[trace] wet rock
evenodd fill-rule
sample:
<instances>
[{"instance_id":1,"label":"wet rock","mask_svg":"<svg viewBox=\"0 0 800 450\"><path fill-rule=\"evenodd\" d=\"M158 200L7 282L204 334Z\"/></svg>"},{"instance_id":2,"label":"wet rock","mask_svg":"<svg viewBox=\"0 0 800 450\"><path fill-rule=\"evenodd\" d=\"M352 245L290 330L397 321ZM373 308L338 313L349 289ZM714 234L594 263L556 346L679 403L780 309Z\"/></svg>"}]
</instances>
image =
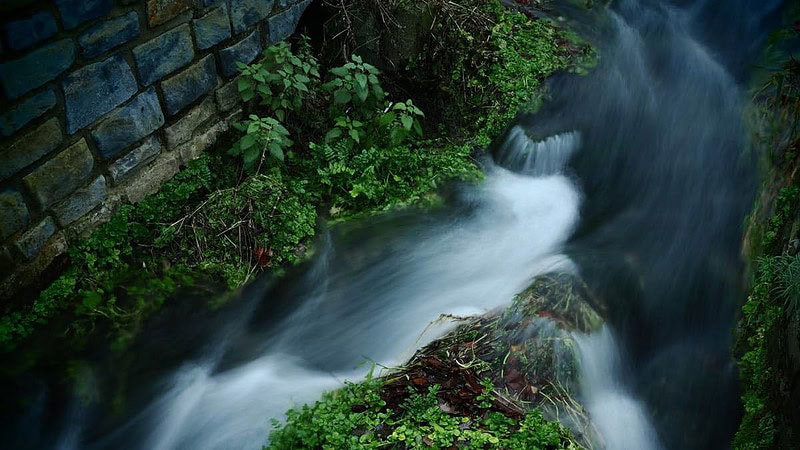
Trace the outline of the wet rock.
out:
<instances>
[{"instance_id":1,"label":"wet rock","mask_svg":"<svg viewBox=\"0 0 800 450\"><path fill-rule=\"evenodd\" d=\"M133 39L139 35L140 30L137 12L131 12L125 15L110 19L99 24L91 27L82 34L79 38L79 42L83 50L84 57L89 58L93 58L100 55Z\"/></svg>"},{"instance_id":2,"label":"wet rock","mask_svg":"<svg viewBox=\"0 0 800 450\"><path fill-rule=\"evenodd\" d=\"M7 97L13 99L19 98L26 93L53 80L72 65L75 59L75 47L71 40L64 39L45 46L18 59L0 64L0 82Z\"/></svg>"},{"instance_id":3,"label":"wet rock","mask_svg":"<svg viewBox=\"0 0 800 450\"><path fill-rule=\"evenodd\" d=\"M65 97L68 133L72 134L84 127L93 123L102 116L115 108L133 96L138 91L138 86L128 63L117 54L103 61L86 66L68 75L63 82L63 88Z\"/></svg>"},{"instance_id":4,"label":"wet rock","mask_svg":"<svg viewBox=\"0 0 800 450\"><path fill-rule=\"evenodd\" d=\"M147 86L189 64L194 57L194 52L189 25L184 24L134 48L133 52L142 85Z\"/></svg>"}]
</instances>

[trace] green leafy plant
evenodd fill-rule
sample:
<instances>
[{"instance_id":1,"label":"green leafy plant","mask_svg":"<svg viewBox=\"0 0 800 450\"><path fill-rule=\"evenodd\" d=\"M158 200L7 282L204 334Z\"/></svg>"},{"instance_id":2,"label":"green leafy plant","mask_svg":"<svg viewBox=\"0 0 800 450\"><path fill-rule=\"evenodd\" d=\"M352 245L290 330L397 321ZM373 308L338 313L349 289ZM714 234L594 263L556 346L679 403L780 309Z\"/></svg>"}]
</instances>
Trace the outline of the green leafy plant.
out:
<instances>
[{"instance_id":1,"label":"green leafy plant","mask_svg":"<svg viewBox=\"0 0 800 450\"><path fill-rule=\"evenodd\" d=\"M330 70L334 78L321 86L326 91L332 93L334 117L338 117L352 107L357 118L367 119L374 117L376 111L382 106L386 96L378 78L380 71L372 65L363 62L362 58L357 55L352 55L351 60L344 65Z\"/></svg>"},{"instance_id":2,"label":"green leafy plant","mask_svg":"<svg viewBox=\"0 0 800 450\"><path fill-rule=\"evenodd\" d=\"M237 129L246 132L229 150L230 155L237 155L241 156L246 168L251 172L258 172L264 163L271 161L283 163L285 159L285 150L291 147L293 143L288 137L290 132L277 120L271 117L260 117L252 113L247 120L235 125Z\"/></svg>"},{"instance_id":3,"label":"green leafy plant","mask_svg":"<svg viewBox=\"0 0 800 450\"><path fill-rule=\"evenodd\" d=\"M243 100L248 101L258 96L260 100L260 104L269 107L280 122L286 120L288 111L298 111L303 105L304 100L309 94L314 82L318 81L320 76L318 60L310 53L309 42L305 39L300 42L300 50L294 55L286 41L266 48L263 60L255 64L247 65L237 62L237 66L242 75L238 82L238 90Z\"/></svg>"},{"instance_id":4,"label":"green leafy plant","mask_svg":"<svg viewBox=\"0 0 800 450\"><path fill-rule=\"evenodd\" d=\"M405 102L394 103L384 112L378 118L378 125L388 137L388 145L392 146L401 145L413 132L418 137L423 137L422 127L419 119L424 117L424 113L410 99Z\"/></svg>"}]
</instances>

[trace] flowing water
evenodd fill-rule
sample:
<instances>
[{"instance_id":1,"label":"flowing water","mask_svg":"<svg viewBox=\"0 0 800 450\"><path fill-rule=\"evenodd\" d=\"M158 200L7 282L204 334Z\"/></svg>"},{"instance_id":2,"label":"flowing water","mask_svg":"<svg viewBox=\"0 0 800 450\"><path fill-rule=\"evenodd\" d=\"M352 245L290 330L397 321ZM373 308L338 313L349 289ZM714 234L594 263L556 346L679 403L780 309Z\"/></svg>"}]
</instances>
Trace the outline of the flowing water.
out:
<instances>
[{"instance_id":1,"label":"flowing water","mask_svg":"<svg viewBox=\"0 0 800 450\"><path fill-rule=\"evenodd\" d=\"M563 11L599 47L600 63L587 77L561 76L551 82L552 101L537 114L520 118L495 150L495 163L486 162L486 181L478 187L460 187L446 210L417 215L406 213L330 230L306 272L275 282L262 279L246 289L237 307L216 320L213 333L196 338L190 358L139 374L126 418L116 421L89 407L71 406L58 436L36 440L44 397L33 404L17 448L104 449L220 449L257 448L265 442L271 418L280 418L288 407L317 399L321 392L364 376L363 362L400 363L417 348L446 331L447 325L436 321L441 314L468 315L503 307L538 274L556 271L578 272L606 303L608 324L594 336L575 335L581 363L581 397L608 449L708 449L729 447L739 412L735 370L730 349L736 308L741 299L739 254L743 219L753 199L755 164L748 156L742 114L742 85L769 21L781 2L764 0L696 1L619 0L609 9ZM153 354L171 343L154 340ZM92 375L87 373L85 384L92 387Z\"/></svg>"}]
</instances>

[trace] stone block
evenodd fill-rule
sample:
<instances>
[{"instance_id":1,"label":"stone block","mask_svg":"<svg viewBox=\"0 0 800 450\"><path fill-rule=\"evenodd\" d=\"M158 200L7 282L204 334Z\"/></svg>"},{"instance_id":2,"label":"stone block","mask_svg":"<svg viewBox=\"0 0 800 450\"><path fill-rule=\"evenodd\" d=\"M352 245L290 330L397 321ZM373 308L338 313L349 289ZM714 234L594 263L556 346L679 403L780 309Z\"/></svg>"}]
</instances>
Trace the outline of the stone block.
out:
<instances>
[{"instance_id":1,"label":"stone block","mask_svg":"<svg viewBox=\"0 0 800 450\"><path fill-rule=\"evenodd\" d=\"M54 16L48 12L39 12L26 19L18 20L7 23L4 28L5 32L5 41L8 48L14 50L22 50L30 47L56 34L58 28Z\"/></svg>"},{"instance_id":2,"label":"stone block","mask_svg":"<svg viewBox=\"0 0 800 450\"><path fill-rule=\"evenodd\" d=\"M216 67L213 55L209 55L182 72L161 83L165 105L167 112L170 116L174 115L181 110L206 93L212 90L216 84Z\"/></svg>"},{"instance_id":3,"label":"stone block","mask_svg":"<svg viewBox=\"0 0 800 450\"><path fill-rule=\"evenodd\" d=\"M225 4L213 10L204 16L198 19L193 21L197 48L202 50L210 48L231 37L231 33L230 20L226 6Z\"/></svg>"},{"instance_id":4,"label":"stone block","mask_svg":"<svg viewBox=\"0 0 800 450\"><path fill-rule=\"evenodd\" d=\"M23 234L15 243L17 249L26 259L31 260L36 256L45 245L50 237L56 232L56 225L51 217L47 217L42 221Z\"/></svg>"},{"instance_id":5,"label":"stone block","mask_svg":"<svg viewBox=\"0 0 800 450\"><path fill-rule=\"evenodd\" d=\"M45 46L15 60L0 64L0 82L7 97L15 100L24 94L53 80L71 66L75 59L75 47L71 40L64 39Z\"/></svg>"},{"instance_id":6,"label":"stone block","mask_svg":"<svg viewBox=\"0 0 800 450\"><path fill-rule=\"evenodd\" d=\"M305 0L278 14L268 19L267 23L268 43L273 44L279 42L287 38L293 34L302 15L306 8L310 4L310 0Z\"/></svg>"},{"instance_id":7,"label":"stone block","mask_svg":"<svg viewBox=\"0 0 800 450\"><path fill-rule=\"evenodd\" d=\"M7 179L26 167L36 162L42 157L58 147L63 142L63 134L58 119L52 118L46 122L13 142L9 147L0 154L0 181Z\"/></svg>"},{"instance_id":8,"label":"stone block","mask_svg":"<svg viewBox=\"0 0 800 450\"><path fill-rule=\"evenodd\" d=\"M217 104L220 111L226 112L232 110L242 102L238 89L238 77L237 77L217 89L215 93Z\"/></svg>"},{"instance_id":9,"label":"stone block","mask_svg":"<svg viewBox=\"0 0 800 450\"><path fill-rule=\"evenodd\" d=\"M0 192L0 240L4 240L10 236L22 230L28 225L30 217L28 208L20 192L12 188L8 188Z\"/></svg>"},{"instance_id":10,"label":"stone block","mask_svg":"<svg viewBox=\"0 0 800 450\"><path fill-rule=\"evenodd\" d=\"M208 96L202 103L188 112L179 120L174 124L165 129L165 133L167 141L167 145L170 150L185 142L189 141L193 136L195 130L199 127L216 113L216 108L212 96Z\"/></svg>"},{"instance_id":11,"label":"stone block","mask_svg":"<svg viewBox=\"0 0 800 450\"><path fill-rule=\"evenodd\" d=\"M67 128L69 134L73 134L78 130L92 123L130 98L137 92L138 86L129 65L120 56L116 55L102 61L86 66L68 75L63 82L63 88L66 106Z\"/></svg>"},{"instance_id":12,"label":"stone block","mask_svg":"<svg viewBox=\"0 0 800 450\"><path fill-rule=\"evenodd\" d=\"M262 48L258 30L255 30L242 40L227 48L220 50L219 55L223 74L226 78L238 73L236 62L241 62L247 64L256 59L260 53Z\"/></svg>"},{"instance_id":13,"label":"stone block","mask_svg":"<svg viewBox=\"0 0 800 450\"><path fill-rule=\"evenodd\" d=\"M136 97L126 105L119 108L110 114L91 132L98 150L102 158L108 160L112 159L119 155L121 151L139 141L159 128L165 123L164 117L154 88L151 88Z\"/></svg>"},{"instance_id":14,"label":"stone block","mask_svg":"<svg viewBox=\"0 0 800 450\"><path fill-rule=\"evenodd\" d=\"M153 27L164 23L179 15L182 12L187 10L192 6L193 0L147 0L146 7L149 27Z\"/></svg>"},{"instance_id":15,"label":"stone block","mask_svg":"<svg viewBox=\"0 0 800 450\"><path fill-rule=\"evenodd\" d=\"M145 86L149 85L184 66L190 63L194 57L194 51L188 24L184 24L134 48L133 53L138 69L140 82Z\"/></svg>"},{"instance_id":16,"label":"stone block","mask_svg":"<svg viewBox=\"0 0 800 450\"><path fill-rule=\"evenodd\" d=\"M65 227L83 216L102 203L106 196L106 182L103 175L99 176L87 186L79 189L58 205L54 206L52 210L57 222L60 226Z\"/></svg>"},{"instance_id":17,"label":"stone block","mask_svg":"<svg viewBox=\"0 0 800 450\"><path fill-rule=\"evenodd\" d=\"M274 0L230 0L230 14L233 26L234 32L238 34L243 32L253 25L259 22L269 16L273 9L274 4Z\"/></svg>"},{"instance_id":18,"label":"stone block","mask_svg":"<svg viewBox=\"0 0 800 450\"><path fill-rule=\"evenodd\" d=\"M141 144L109 166L109 173L114 183L118 183L122 180L131 175L139 168L153 160L161 151L161 146L158 139L153 135Z\"/></svg>"},{"instance_id":19,"label":"stone block","mask_svg":"<svg viewBox=\"0 0 800 450\"><path fill-rule=\"evenodd\" d=\"M91 173L94 165L94 161L85 139L82 139L66 149L45 163L23 178L24 184L37 200L44 210L65 198L79 187L87 180Z\"/></svg>"},{"instance_id":20,"label":"stone block","mask_svg":"<svg viewBox=\"0 0 800 450\"><path fill-rule=\"evenodd\" d=\"M182 162L184 165L197 158L205 151L215 145L219 136L229 128L228 121L223 120L215 124L207 130L178 147L175 152L179 154Z\"/></svg>"},{"instance_id":21,"label":"stone block","mask_svg":"<svg viewBox=\"0 0 800 450\"><path fill-rule=\"evenodd\" d=\"M60 13L63 25L67 29L72 29L90 20L98 18L103 16L110 12L114 5L114 0L55 0L55 3Z\"/></svg>"},{"instance_id":22,"label":"stone block","mask_svg":"<svg viewBox=\"0 0 800 450\"><path fill-rule=\"evenodd\" d=\"M173 153L162 153L160 157L144 170L139 172L128 182L124 186L124 192L129 201L135 203L140 201L149 195L158 191L163 183L171 179L179 170L179 159L177 154Z\"/></svg>"},{"instance_id":23,"label":"stone block","mask_svg":"<svg viewBox=\"0 0 800 450\"><path fill-rule=\"evenodd\" d=\"M89 28L80 36L78 40L83 50L83 56L86 58L94 58L133 39L139 35L140 31L138 16L137 12L133 12L107 20Z\"/></svg>"},{"instance_id":24,"label":"stone block","mask_svg":"<svg viewBox=\"0 0 800 450\"><path fill-rule=\"evenodd\" d=\"M4 136L10 136L33 120L39 117L51 109L56 105L56 99L55 92L51 89L49 89L26 99L23 101L14 105L8 110L4 112L0 115L0 133Z\"/></svg>"}]
</instances>

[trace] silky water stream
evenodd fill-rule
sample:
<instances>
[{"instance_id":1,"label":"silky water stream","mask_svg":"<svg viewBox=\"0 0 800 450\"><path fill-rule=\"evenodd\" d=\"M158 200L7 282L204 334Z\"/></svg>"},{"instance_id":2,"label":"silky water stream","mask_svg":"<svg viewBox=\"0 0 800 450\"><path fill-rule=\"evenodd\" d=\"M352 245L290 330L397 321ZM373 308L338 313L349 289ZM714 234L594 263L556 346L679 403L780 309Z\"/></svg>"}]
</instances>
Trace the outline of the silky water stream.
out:
<instances>
[{"instance_id":1,"label":"silky water stream","mask_svg":"<svg viewBox=\"0 0 800 450\"><path fill-rule=\"evenodd\" d=\"M141 380L123 421L75 403L55 437L25 440L34 448L85 449L258 449L266 440L271 418L280 418L288 407L316 400L322 392L363 377L365 360L387 365L402 363L414 350L445 332L446 326L430 326L441 314L470 315L503 307L539 273L566 271L579 274L605 301L607 325L593 335L574 335L581 363L581 399L608 449L712 449L729 447L739 413L735 368L730 349L736 308L741 298L740 248L743 219L753 199L755 164L748 154L741 103L748 65L758 53L768 23L782 4L776 0L688 1L618 0L608 9L562 11L598 48L601 60L588 76L561 75L550 82L551 101L536 114L520 117L494 150L494 162L485 162L486 180L479 186L458 187L444 210L423 214L404 213L332 229L317 245L317 255L302 274L276 281L258 280L244 290L238 305L196 342L192 357ZM36 423L36 403L27 423Z\"/></svg>"}]
</instances>

